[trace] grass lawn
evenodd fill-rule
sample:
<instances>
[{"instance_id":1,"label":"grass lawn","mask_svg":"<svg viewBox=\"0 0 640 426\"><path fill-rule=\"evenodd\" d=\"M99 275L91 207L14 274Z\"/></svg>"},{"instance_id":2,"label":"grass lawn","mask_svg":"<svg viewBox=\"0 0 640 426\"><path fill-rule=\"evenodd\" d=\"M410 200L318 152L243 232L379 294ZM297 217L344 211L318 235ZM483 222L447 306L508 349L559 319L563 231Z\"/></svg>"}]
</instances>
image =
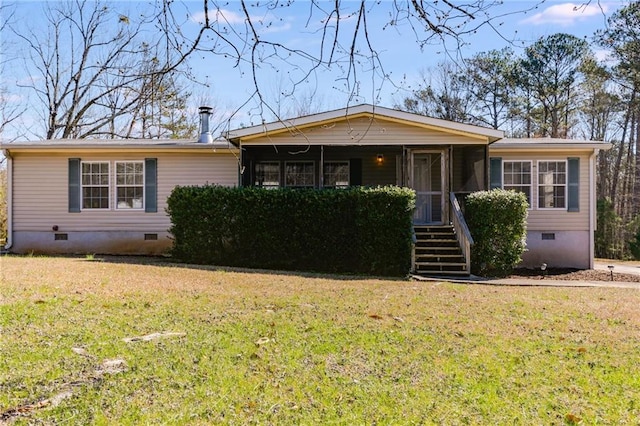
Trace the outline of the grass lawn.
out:
<instances>
[{"instance_id":1,"label":"grass lawn","mask_svg":"<svg viewBox=\"0 0 640 426\"><path fill-rule=\"evenodd\" d=\"M10 257L0 257L0 422L15 424L573 424L636 424L640 416L640 291L631 289L504 287L274 273L236 272L150 262L124 263L110 259Z\"/></svg>"}]
</instances>

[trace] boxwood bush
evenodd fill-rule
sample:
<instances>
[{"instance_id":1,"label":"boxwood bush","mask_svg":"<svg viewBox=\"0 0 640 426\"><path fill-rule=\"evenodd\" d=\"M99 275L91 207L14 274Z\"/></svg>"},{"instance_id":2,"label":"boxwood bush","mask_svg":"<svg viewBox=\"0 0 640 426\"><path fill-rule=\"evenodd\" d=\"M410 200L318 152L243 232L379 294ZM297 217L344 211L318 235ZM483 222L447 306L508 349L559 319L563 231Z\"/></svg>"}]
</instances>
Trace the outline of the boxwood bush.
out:
<instances>
[{"instance_id":1,"label":"boxwood bush","mask_svg":"<svg viewBox=\"0 0 640 426\"><path fill-rule=\"evenodd\" d=\"M380 275L399 276L409 273L411 257L412 213L415 203L415 194L411 189L394 187L335 189L284 189L270 190L253 187L189 186L175 188L168 199L167 211L172 221L170 231L174 239L171 255L185 262L258 268L357 273Z\"/></svg>"},{"instance_id":2,"label":"boxwood bush","mask_svg":"<svg viewBox=\"0 0 640 426\"><path fill-rule=\"evenodd\" d=\"M474 241L471 251L472 273L484 276L504 276L511 272L516 265L521 262L523 254L526 248L526 222L528 205L525 194L517 192L495 189L490 191L482 191L470 194L465 200L465 217Z\"/></svg>"}]
</instances>

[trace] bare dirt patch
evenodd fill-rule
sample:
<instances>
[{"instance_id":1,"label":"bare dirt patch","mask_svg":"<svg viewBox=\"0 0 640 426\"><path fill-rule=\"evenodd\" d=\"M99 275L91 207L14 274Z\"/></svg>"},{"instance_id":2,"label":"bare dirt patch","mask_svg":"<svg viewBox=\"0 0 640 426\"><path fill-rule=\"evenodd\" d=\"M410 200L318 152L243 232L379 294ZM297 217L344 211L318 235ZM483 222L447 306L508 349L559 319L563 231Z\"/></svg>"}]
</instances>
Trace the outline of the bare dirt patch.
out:
<instances>
[{"instance_id":1,"label":"bare dirt patch","mask_svg":"<svg viewBox=\"0 0 640 426\"><path fill-rule=\"evenodd\" d=\"M605 281L628 282L640 282L640 275L613 272L613 280L612 275L609 271L595 270L583 270L564 268L553 268L546 270L544 274L538 269L522 269L514 269L513 273L505 278L514 278L514 279L526 277L527 279L579 281Z\"/></svg>"}]
</instances>

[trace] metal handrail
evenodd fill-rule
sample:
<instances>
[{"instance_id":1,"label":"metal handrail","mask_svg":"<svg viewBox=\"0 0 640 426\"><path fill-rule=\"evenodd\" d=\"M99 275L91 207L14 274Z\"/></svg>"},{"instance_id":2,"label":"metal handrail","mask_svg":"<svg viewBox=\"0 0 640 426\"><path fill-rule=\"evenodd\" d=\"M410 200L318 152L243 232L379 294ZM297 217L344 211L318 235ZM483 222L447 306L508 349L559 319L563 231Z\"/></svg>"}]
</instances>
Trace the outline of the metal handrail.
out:
<instances>
[{"instance_id":1,"label":"metal handrail","mask_svg":"<svg viewBox=\"0 0 640 426\"><path fill-rule=\"evenodd\" d=\"M455 195L452 191L450 194L451 213L451 221L454 227L457 240L464 254L467 272L470 272L471 268L471 245L473 245L474 241L467 225L459 203Z\"/></svg>"}]
</instances>

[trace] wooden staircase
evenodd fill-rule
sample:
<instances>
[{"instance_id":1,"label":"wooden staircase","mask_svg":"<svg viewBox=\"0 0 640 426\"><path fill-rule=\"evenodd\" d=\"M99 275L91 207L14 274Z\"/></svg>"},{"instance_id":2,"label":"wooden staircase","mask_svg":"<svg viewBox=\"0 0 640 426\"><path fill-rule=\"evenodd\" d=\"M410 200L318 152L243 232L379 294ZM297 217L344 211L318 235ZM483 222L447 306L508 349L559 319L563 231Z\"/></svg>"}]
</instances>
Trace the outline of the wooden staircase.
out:
<instances>
[{"instance_id":1,"label":"wooden staircase","mask_svg":"<svg viewBox=\"0 0 640 426\"><path fill-rule=\"evenodd\" d=\"M464 255L457 238L456 231L453 226L449 225L440 226L416 225L414 229L416 239L415 242L415 273L419 275L432 276L466 276L470 275Z\"/></svg>"}]
</instances>

